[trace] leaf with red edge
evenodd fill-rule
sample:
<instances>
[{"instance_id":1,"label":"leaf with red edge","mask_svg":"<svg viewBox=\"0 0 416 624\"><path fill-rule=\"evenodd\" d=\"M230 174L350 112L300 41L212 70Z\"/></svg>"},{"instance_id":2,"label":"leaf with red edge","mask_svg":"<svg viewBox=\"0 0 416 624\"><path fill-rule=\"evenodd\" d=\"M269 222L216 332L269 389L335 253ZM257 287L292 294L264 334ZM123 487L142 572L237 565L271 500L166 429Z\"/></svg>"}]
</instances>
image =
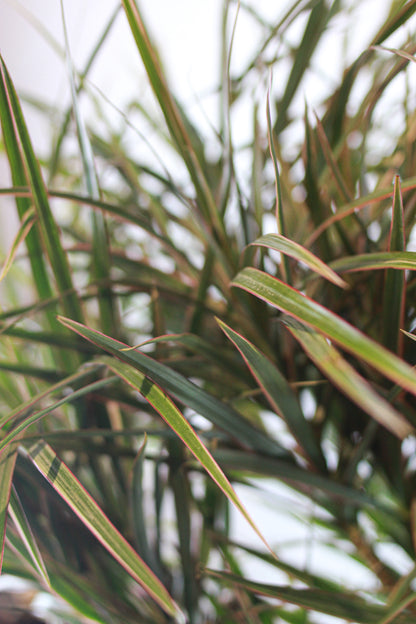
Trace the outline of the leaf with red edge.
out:
<instances>
[{"instance_id":1,"label":"leaf with red edge","mask_svg":"<svg viewBox=\"0 0 416 624\"><path fill-rule=\"evenodd\" d=\"M232 285L241 288L309 326L314 328L360 359L369 364L382 374L410 392L416 395L416 373L414 369L401 359L351 325L328 309L277 279L259 270L249 267L243 269L233 281Z\"/></svg>"},{"instance_id":2,"label":"leaf with red edge","mask_svg":"<svg viewBox=\"0 0 416 624\"><path fill-rule=\"evenodd\" d=\"M183 615L164 586L105 515L96 502L84 488L72 472L45 441L41 440L32 446L28 451L29 457L40 472L71 508L84 524L119 563L145 590L160 606L165 612L179 621L183 621Z\"/></svg>"}]
</instances>

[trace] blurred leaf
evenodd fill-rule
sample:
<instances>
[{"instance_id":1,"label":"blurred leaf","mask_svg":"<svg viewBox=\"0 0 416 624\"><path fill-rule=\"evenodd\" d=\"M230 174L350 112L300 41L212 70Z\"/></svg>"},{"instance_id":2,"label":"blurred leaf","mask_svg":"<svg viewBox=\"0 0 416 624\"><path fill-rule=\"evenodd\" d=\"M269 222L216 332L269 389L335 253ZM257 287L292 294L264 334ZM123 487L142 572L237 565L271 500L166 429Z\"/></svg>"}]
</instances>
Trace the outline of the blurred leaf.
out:
<instances>
[{"instance_id":1,"label":"blurred leaf","mask_svg":"<svg viewBox=\"0 0 416 624\"><path fill-rule=\"evenodd\" d=\"M27 186L28 180L23 159L11 109L9 103L4 81L0 79L0 118L4 143L10 166L12 181L15 186ZM30 264L33 277L39 297L42 300L52 297L53 293L44 259L40 233L36 227L31 229L26 238L26 243L29 255ZM26 215L30 214L32 201L30 193L27 197L16 196L15 200L19 219L25 221ZM47 315L49 325L53 327L56 323L54 315L52 310L48 310Z\"/></svg>"},{"instance_id":2,"label":"blurred leaf","mask_svg":"<svg viewBox=\"0 0 416 624\"><path fill-rule=\"evenodd\" d=\"M215 269L214 262L221 263L221 270L227 276L233 273L233 248L226 233L223 215L217 207L216 201L207 179L205 158L202 163L197 155L198 145L193 145L192 138L187 129L192 126L191 122L184 118L183 110L178 106L169 86L156 50L151 41L139 10L134 0L123 0L123 6L137 47L140 54L149 79L150 84L164 116L165 121L180 157L187 169L196 193L196 200L194 207L200 215L200 219L203 223L202 232L208 239L208 244L204 260L204 266L199 279L196 294L196 304L190 326L192 332L198 332L202 320L208 289L211 284L212 276Z\"/></svg>"},{"instance_id":3,"label":"blurred leaf","mask_svg":"<svg viewBox=\"0 0 416 624\"><path fill-rule=\"evenodd\" d=\"M54 369L46 369L13 362L5 362L0 360L0 370L12 372L23 376L27 378L32 377L46 381L50 383L55 383L65 377L65 372Z\"/></svg>"},{"instance_id":4,"label":"blurred leaf","mask_svg":"<svg viewBox=\"0 0 416 624\"><path fill-rule=\"evenodd\" d=\"M16 235L9 252L7 256L2 269L0 273L0 281L2 281L8 272L11 267L19 246L21 242L25 240L31 229L36 219L33 209L29 209L25 214L24 218Z\"/></svg>"},{"instance_id":5,"label":"blurred leaf","mask_svg":"<svg viewBox=\"0 0 416 624\"><path fill-rule=\"evenodd\" d=\"M259 583L228 573L211 570L205 570L210 577L226 580L231 585L236 584L261 595L298 605L306 609L345 619L349 621L353 621L357 624L378 624L386 613L386 609L378 605L369 603L362 598L351 593L319 590L315 589L297 589L287 586L278 586ZM397 624L415 624L416 616L407 614L397 620Z\"/></svg>"},{"instance_id":6,"label":"blurred leaf","mask_svg":"<svg viewBox=\"0 0 416 624\"><path fill-rule=\"evenodd\" d=\"M18 496L16 491L13 487L11 494L9 509L9 513L19 534L21 539L25 546L32 562L47 587L50 583L46 567L40 551Z\"/></svg>"},{"instance_id":7,"label":"blurred leaf","mask_svg":"<svg viewBox=\"0 0 416 624\"><path fill-rule=\"evenodd\" d=\"M0 571L1 573L4 553L4 544L8 509L14 471L17 454L17 445L12 444L7 448L3 449L0 453Z\"/></svg>"},{"instance_id":8,"label":"blurred leaf","mask_svg":"<svg viewBox=\"0 0 416 624\"><path fill-rule=\"evenodd\" d=\"M414 432L414 427L407 422L404 417L383 398L373 390L372 386L360 375L356 371L324 337L311 329L292 319L285 322L291 332L300 343L308 355L319 369L352 401L365 411L378 422L389 430L401 440Z\"/></svg>"},{"instance_id":9,"label":"blurred leaf","mask_svg":"<svg viewBox=\"0 0 416 624\"><path fill-rule=\"evenodd\" d=\"M326 28L333 9L337 3L333 1L330 8L324 0L317 0L312 6L307 24L304 30L301 41L294 55L294 59L289 76L286 82L285 90L280 100L277 105L277 120L274 129L276 135L280 134L286 126L288 122L289 108L301 81L310 63L314 52Z\"/></svg>"},{"instance_id":10,"label":"blurred leaf","mask_svg":"<svg viewBox=\"0 0 416 624\"><path fill-rule=\"evenodd\" d=\"M140 12L134 0L123 0L122 3L136 44L143 61L151 86L163 113L165 120L182 160L186 165L195 188L198 200L198 205L204 217L212 224L217 233L224 242L224 227L211 192L206 180L204 173L186 129L184 121L169 88L156 51L150 40Z\"/></svg>"},{"instance_id":11,"label":"blurred leaf","mask_svg":"<svg viewBox=\"0 0 416 624\"><path fill-rule=\"evenodd\" d=\"M111 259L108 244L108 237L104 214L99 209L92 212L91 216L93 233L92 239L93 253L93 269L92 276L98 283L98 302L102 326L106 333L116 329L119 325L110 286L110 275ZM85 182L88 194L92 199L99 200L100 196L99 184L91 145L79 105L72 61L70 54L69 43L64 14L63 0L61 0L61 8L65 39L66 55L69 79L71 88L72 103L77 130L78 141L82 159Z\"/></svg>"},{"instance_id":12,"label":"blurred leaf","mask_svg":"<svg viewBox=\"0 0 416 624\"><path fill-rule=\"evenodd\" d=\"M271 118L270 103L269 93L267 99L267 123L269 148L274 170L275 183L276 203L276 207L275 211L278 230L283 240L287 240L285 236L286 230L283 206L279 167L274 140L274 136ZM284 281L290 284L292 284L290 266L287 257L284 256L281 268Z\"/></svg>"},{"instance_id":13,"label":"blurred leaf","mask_svg":"<svg viewBox=\"0 0 416 624\"><path fill-rule=\"evenodd\" d=\"M15 131L18 135L23 155L38 220L42 233L42 240L57 282L62 299L63 307L67 314L72 318L82 320L83 316L79 300L74 290L68 260L61 244L58 227L51 212L46 189L42 176L39 164L35 156L18 98L4 62L0 56L1 91L6 93L11 118L13 119Z\"/></svg>"},{"instance_id":14,"label":"blurred leaf","mask_svg":"<svg viewBox=\"0 0 416 624\"><path fill-rule=\"evenodd\" d=\"M341 207L333 214L324 219L322 219L320 223L316 223L316 227L313 232L304 243L305 247L310 247L331 225L353 214L358 210L363 209L369 204L375 203L393 196L393 190L390 188L375 189L372 193L360 197ZM416 188L416 177L412 177L404 180L401 185L402 192Z\"/></svg>"},{"instance_id":15,"label":"blurred leaf","mask_svg":"<svg viewBox=\"0 0 416 624\"><path fill-rule=\"evenodd\" d=\"M403 58L407 60L412 62L416 62L416 58L415 57L404 50L400 50L395 48L390 48L383 46L379 45L375 45L371 48L377 50L382 50L387 51L402 57Z\"/></svg>"},{"instance_id":16,"label":"blurred leaf","mask_svg":"<svg viewBox=\"0 0 416 624\"><path fill-rule=\"evenodd\" d=\"M404 320L405 290L405 272L389 269L386 272L383 296L383 314L382 318L383 338L383 343L386 347L395 352L402 353L402 337L399 330L403 328ZM392 215L391 226L389 240L389 252L403 252L405 248L404 221L403 207L399 176L396 175L394 189Z\"/></svg>"},{"instance_id":17,"label":"blurred leaf","mask_svg":"<svg viewBox=\"0 0 416 624\"><path fill-rule=\"evenodd\" d=\"M168 440L169 462L169 484L171 488L174 500L175 508L177 533L179 541L179 551L181 563L183 583L183 602L186 608L190 621L194 621L197 616L198 594L197 564L193 556L193 543L197 533L192 526L192 501L189 474L184 465L186 458L185 450L178 439ZM261 536L247 514L242 513L257 533ZM216 484L221 487L217 479ZM243 510L242 505L238 511ZM227 492L224 493L229 498Z\"/></svg>"},{"instance_id":18,"label":"blurred leaf","mask_svg":"<svg viewBox=\"0 0 416 624\"><path fill-rule=\"evenodd\" d=\"M138 547L138 551L140 555L146 563L159 578L162 578L162 571L158 562L149 544L146 524L145 503L145 498L143 488L143 479L145 452L147 441L147 434L144 432L144 440L135 458L131 473L130 505L136 542ZM111 435L115 432L109 432Z\"/></svg>"},{"instance_id":19,"label":"blurred leaf","mask_svg":"<svg viewBox=\"0 0 416 624\"><path fill-rule=\"evenodd\" d=\"M15 424L14 426L0 441L0 451L3 449L19 436L27 427L36 422L57 408L81 397L94 392L115 381L115 377L109 377L86 385L73 391L54 403L43 409L35 411L34 406L38 399L47 393L39 395L8 415L3 417L3 426L6 422ZM54 391L57 387L65 385L61 382L55 385ZM72 376L71 381L75 380L76 376ZM68 384L68 378L64 380Z\"/></svg>"},{"instance_id":20,"label":"blurred leaf","mask_svg":"<svg viewBox=\"0 0 416 624\"><path fill-rule=\"evenodd\" d=\"M331 267L339 272L348 272L370 270L392 269L403 270L407 270L416 271L416 253L411 251L389 251L387 252L374 252L366 254L359 254L342 258L335 260L330 263Z\"/></svg>"},{"instance_id":21,"label":"blurred leaf","mask_svg":"<svg viewBox=\"0 0 416 624\"><path fill-rule=\"evenodd\" d=\"M405 23L409 20L416 10L416 5L414 0L403 1L405 2L393 2L391 5L390 12L387 20L382 25L379 31L373 39L373 45L379 45L389 37Z\"/></svg>"},{"instance_id":22,"label":"blurred leaf","mask_svg":"<svg viewBox=\"0 0 416 624\"><path fill-rule=\"evenodd\" d=\"M327 215L331 212L322 197L319 179L317 156L317 149L314 139L314 134L309 122L307 109L305 108L304 122L305 128L305 132L304 167L305 171L304 178L304 185L306 193L305 202L307 206L310 216L315 227L314 232L305 243L305 247L309 248L313 239L313 243L320 236L318 247L321 258L326 261L333 256L331 246L331 242L325 229L322 229L322 224L328 220Z\"/></svg>"},{"instance_id":23,"label":"blurred leaf","mask_svg":"<svg viewBox=\"0 0 416 624\"><path fill-rule=\"evenodd\" d=\"M288 484L317 502L321 505L327 505L328 499L334 501L356 506L358 508L382 508L385 513L395 517L395 511L392 506L371 496L364 491L346 485L335 480L330 476L326 476L306 470L294 464L290 464L281 460L252 453L248 454L241 451L219 449L212 454L216 459L227 471L231 470L241 472L245 475L250 474L276 478ZM323 498L322 493L328 498Z\"/></svg>"},{"instance_id":24,"label":"blurred leaf","mask_svg":"<svg viewBox=\"0 0 416 624\"><path fill-rule=\"evenodd\" d=\"M330 170L335 181L340 194L344 201L352 201L351 193L347 187L337 163L333 152L331 146L325 133L325 130L318 116L315 114L317 134L320 143L327 163Z\"/></svg>"},{"instance_id":25,"label":"blurred leaf","mask_svg":"<svg viewBox=\"0 0 416 624\"><path fill-rule=\"evenodd\" d=\"M79 575L72 574L68 568L64 570L60 569L58 573L51 576L51 584L53 591L70 605L78 613L84 618L100 624L107 624L108 621L102 613L103 610L102 603L95 608L91 603L91 589L84 579L80 580ZM66 614L61 614L66 618L69 616Z\"/></svg>"},{"instance_id":26,"label":"blurred leaf","mask_svg":"<svg viewBox=\"0 0 416 624\"><path fill-rule=\"evenodd\" d=\"M223 540L218 537L220 545L225 544L230 547L237 548L262 561L282 571L292 578L295 578L311 587L328 591L342 591L342 587L340 584L312 573L305 570L289 564L279 559L274 558L267 553L257 550L254 548L232 540Z\"/></svg>"}]
</instances>

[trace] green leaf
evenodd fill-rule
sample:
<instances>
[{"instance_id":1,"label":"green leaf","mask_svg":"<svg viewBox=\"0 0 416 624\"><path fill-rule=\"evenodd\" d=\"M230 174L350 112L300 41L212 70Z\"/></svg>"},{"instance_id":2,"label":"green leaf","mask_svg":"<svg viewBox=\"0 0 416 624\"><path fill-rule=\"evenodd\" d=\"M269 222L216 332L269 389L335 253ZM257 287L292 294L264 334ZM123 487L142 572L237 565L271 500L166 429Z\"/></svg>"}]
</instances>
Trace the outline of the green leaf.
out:
<instances>
[{"instance_id":1,"label":"green leaf","mask_svg":"<svg viewBox=\"0 0 416 624\"><path fill-rule=\"evenodd\" d=\"M208 393L169 367L136 350L132 350L125 344L81 324L59 316L60 321L66 326L113 355L136 368L170 394L199 414L203 415L215 425L229 434L232 438L237 437L241 443L269 455L289 458L289 454L274 440L255 427L234 409Z\"/></svg>"},{"instance_id":2,"label":"green leaf","mask_svg":"<svg viewBox=\"0 0 416 624\"><path fill-rule=\"evenodd\" d=\"M143 484L143 468L145 457L145 452L147 441L147 434L144 432L144 440L135 458L131 473L130 492L130 505L135 537L139 553L147 564L155 573L160 578L162 578L162 571L156 558L149 544L146 527L145 500ZM115 433L111 431L110 434Z\"/></svg>"},{"instance_id":3,"label":"green leaf","mask_svg":"<svg viewBox=\"0 0 416 624\"><path fill-rule=\"evenodd\" d=\"M251 343L240 334L236 332L217 318L220 327L237 348L241 354L250 370L262 389L272 407L285 421L305 453L315 465L325 472L326 466L322 452L315 440L314 433L311 427L304 417L298 399L286 379L272 362Z\"/></svg>"},{"instance_id":4,"label":"green leaf","mask_svg":"<svg viewBox=\"0 0 416 624\"><path fill-rule=\"evenodd\" d=\"M335 260L330 263L331 268L339 272L349 272L371 270L393 269L416 271L416 253L403 251L389 251L387 252L376 252L365 254L359 254L342 258Z\"/></svg>"},{"instance_id":5,"label":"green leaf","mask_svg":"<svg viewBox=\"0 0 416 624\"><path fill-rule=\"evenodd\" d=\"M301 245L279 234L267 234L262 236L252 243L252 245L261 246L283 253L307 265L313 271L338 286L345 288L349 286L336 272L307 249Z\"/></svg>"},{"instance_id":6,"label":"green leaf","mask_svg":"<svg viewBox=\"0 0 416 624\"><path fill-rule=\"evenodd\" d=\"M405 272L389 269L386 272L383 297L382 330L383 328L383 343L386 347L395 352L402 353L402 336L400 332L404 324L405 294ZM399 176L395 177L391 226L389 240L389 251L394 252L403 252L405 248L404 219L403 207Z\"/></svg>"},{"instance_id":7,"label":"green leaf","mask_svg":"<svg viewBox=\"0 0 416 624\"><path fill-rule=\"evenodd\" d=\"M7 100L9 104L10 115L14 121L14 126L18 135L25 164L38 220L41 228L43 243L56 279L61 296L64 310L71 318L82 320L83 316L79 299L74 290L70 269L66 255L61 244L58 226L55 222L50 208L46 189L39 164L34 153L19 101L15 90L2 57L0 57L0 82L2 86L1 90L7 94Z\"/></svg>"},{"instance_id":8,"label":"green leaf","mask_svg":"<svg viewBox=\"0 0 416 624\"><path fill-rule=\"evenodd\" d=\"M331 212L321 192L319 184L319 176L315 142L313 130L310 125L308 118L308 113L305 105L304 125L305 123L305 167L304 184L306 193L305 202L309 212L312 221L315 227L314 233L319 230L322 222L326 222L326 216ZM327 232L321 231L322 237L318 244L319 254L325 261L333 256L332 248L333 243L328 236ZM312 247L309 241L313 238L313 234L304 245L307 248Z\"/></svg>"},{"instance_id":9,"label":"green leaf","mask_svg":"<svg viewBox=\"0 0 416 624\"><path fill-rule=\"evenodd\" d=\"M331 477L325 477L310 470L306 470L295 465L281 460L252 453L248 454L241 451L221 449L212 453L216 459L227 471L231 470L241 472L245 475L251 473L258 475L276 478L288 484L313 499L322 505L322 493L326 494L328 499L351 504L359 508L382 508L387 514L394 515L394 511L391 506L386 506L363 491L345 485L336 481Z\"/></svg>"},{"instance_id":10,"label":"green leaf","mask_svg":"<svg viewBox=\"0 0 416 624\"><path fill-rule=\"evenodd\" d=\"M311 329L291 319L285 322L291 333L300 343L308 355L319 369L351 400L364 410L374 419L389 430L400 439L404 439L408 435L412 433L414 429L397 410L392 407L387 401L374 391L372 387L342 356L324 337Z\"/></svg>"},{"instance_id":11,"label":"green leaf","mask_svg":"<svg viewBox=\"0 0 416 624\"><path fill-rule=\"evenodd\" d=\"M105 332L110 332L119 327L116 311L110 286L110 278L111 258L109 250L107 229L103 210L93 210L91 216L93 235L93 269L92 276L98 283L98 303L100 311L101 324ZM61 7L64 29L67 64L71 90L72 103L77 130L78 142L82 158L84 177L88 194L92 199L100 200L100 189L94 159L93 151L78 102L78 98L72 61L70 54L69 44L64 14L63 4L61 0Z\"/></svg>"},{"instance_id":12,"label":"green leaf","mask_svg":"<svg viewBox=\"0 0 416 624\"><path fill-rule=\"evenodd\" d=\"M4 552L6 525L8 509L14 471L17 454L17 445L10 445L9 447L0 451L0 572L1 572L3 560Z\"/></svg>"},{"instance_id":13,"label":"green leaf","mask_svg":"<svg viewBox=\"0 0 416 624\"><path fill-rule=\"evenodd\" d=\"M74 572L68 567L60 566L57 573L53 574L50 579L53 591L70 605L79 614L83 616L82 622L86 617L88 624L90 621L102 624L107 624L108 620L105 616L107 611L105 605L103 610L103 601L99 604L94 599L94 606L90 597L93 595L93 588L90 583L86 582L86 579L81 577L79 573ZM77 618L73 624L78 624L80 618ZM68 624L72 621L68 620Z\"/></svg>"},{"instance_id":14,"label":"green leaf","mask_svg":"<svg viewBox=\"0 0 416 624\"><path fill-rule=\"evenodd\" d=\"M306 609L345 619L356 624L377 624L386 613L386 609L381 606L369 603L360 597L351 593L320 590L321 589L298 589L288 586L281 586L254 582L236 575L207 569L206 573L211 577L218 578L232 585L240 586L248 590L261 595L298 605ZM397 624L416 624L416 617L409 614L406 619L397 620Z\"/></svg>"},{"instance_id":15,"label":"green leaf","mask_svg":"<svg viewBox=\"0 0 416 624\"><path fill-rule=\"evenodd\" d=\"M340 170L337 163L330 144L321 121L315 112L315 117L317 124L316 128L319 141L327 163L330 170L335 181L340 194L344 201L351 201L351 194Z\"/></svg>"},{"instance_id":16,"label":"green leaf","mask_svg":"<svg viewBox=\"0 0 416 624\"><path fill-rule=\"evenodd\" d=\"M4 81L0 79L0 115L4 144L10 165L12 181L15 186L26 186L28 182L15 125L6 90ZM26 239L26 244L29 255L29 259L33 277L39 297L43 300L53 297L53 293L44 259L40 235L37 227L31 229ZM28 197L16 196L15 200L20 221L24 221L28 212L32 210L30 192ZM52 311L48 311L48 320L51 327L56 324L55 317Z\"/></svg>"},{"instance_id":17,"label":"green leaf","mask_svg":"<svg viewBox=\"0 0 416 624\"><path fill-rule=\"evenodd\" d=\"M49 197L60 199L80 205L88 206L96 210L101 210L132 225L134 225L142 229L150 236L156 240L177 263L193 273L196 278L199 274L190 266L189 261L186 255L176 247L168 237L155 230L146 212L136 207L134 212L122 205L92 198L84 194L59 190L48 189ZM30 189L23 185L10 188L0 188L0 195L14 195L19 198L26 197L30 197ZM167 281L174 279L171 275L168 276L155 268L147 265L147 270L159 273ZM189 286L177 280L174 280L182 290L188 292ZM125 263L129 262L126 257L122 259ZM117 256L114 256L112 260L117 261ZM142 267L146 267L144 263Z\"/></svg>"},{"instance_id":18,"label":"green leaf","mask_svg":"<svg viewBox=\"0 0 416 624\"><path fill-rule=\"evenodd\" d=\"M87 492L69 469L59 458L47 443L40 441L28 450L29 456L33 463L57 492L101 543L121 565L144 589L161 607L165 612L179 621L183 617L177 606L166 589L105 515L94 500Z\"/></svg>"},{"instance_id":19,"label":"green leaf","mask_svg":"<svg viewBox=\"0 0 416 624\"><path fill-rule=\"evenodd\" d=\"M282 560L271 557L269 553L264 552L236 541L215 536L221 548L223 543L227 547L236 548L280 570L292 578L294 578L311 587L328 591L342 591L342 585L331 580L312 573L308 571L302 566L297 567L284 562Z\"/></svg>"},{"instance_id":20,"label":"green leaf","mask_svg":"<svg viewBox=\"0 0 416 624\"><path fill-rule=\"evenodd\" d=\"M74 391L66 396L61 400L65 401L74 399L74 392L80 392L84 394L88 391L84 388L91 388L91 384L88 385L89 377L95 376L100 366L93 365L91 368L84 368L72 375L67 376L45 390L33 396L27 401L21 404L15 409L8 413L4 414L0 417L0 425L4 430L7 423L9 428L15 425L15 429L9 434L7 442L4 437L0 443L0 447L4 448L5 444L10 442L13 438L14 433L18 436L17 427L22 430L28 426L27 419L32 415L35 410L37 403L49 395L57 391L67 390L70 388ZM99 387L107 384L107 379L98 380ZM52 406L45 408L50 411L59 405L55 402ZM86 383L80 388L76 387L83 382ZM39 412L32 417L41 417Z\"/></svg>"},{"instance_id":21,"label":"green leaf","mask_svg":"<svg viewBox=\"0 0 416 624\"><path fill-rule=\"evenodd\" d=\"M207 251L205 257L204 267L201 273L197 288L195 309L191 321L191 330L196 334L200 326L207 297L208 289L212 282L212 276L216 269L215 264L220 265L220 272L225 274L225 283L234 271L232 253L233 249L226 231L223 216L217 205L216 200L209 184L206 173L207 165L195 148L191 134L188 130L192 125L178 105L170 89L157 52L149 36L140 11L135 0L122 0L122 4L126 14L132 34L141 57L153 92L158 102L176 149L188 172L195 190L196 198L194 206L204 226L199 230L207 239Z\"/></svg>"},{"instance_id":22,"label":"green leaf","mask_svg":"<svg viewBox=\"0 0 416 624\"><path fill-rule=\"evenodd\" d=\"M372 43L375 45L379 45L384 41L409 19L416 12L416 3L412 0L407 1L409 2L393 2L391 8L390 13L388 18L382 25L374 38Z\"/></svg>"},{"instance_id":23,"label":"green leaf","mask_svg":"<svg viewBox=\"0 0 416 624\"><path fill-rule=\"evenodd\" d=\"M159 387L143 374L131 365L104 356L99 360L105 364L116 374L137 391L149 402L165 421L176 433L226 496L232 504L236 507L270 551L272 551L240 501L230 483L217 463L196 434L194 430L171 400Z\"/></svg>"},{"instance_id":24,"label":"green leaf","mask_svg":"<svg viewBox=\"0 0 416 624\"><path fill-rule=\"evenodd\" d=\"M4 279L11 267L19 246L21 242L25 240L35 222L36 218L33 209L29 209L25 214L23 218L18 231L11 246L10 250L7 256L0 274L0 282Z\"/></svg>"},{"instance_id":25,"label":"green leaf","mask_svg":"<svg viewBox=\"0 0 416 624\"><path fill-rule=\"evenodd\" d=\"M13 487L11 494L9 509L9 513L20 536L21 540L24 544L30 557L32 563L40 575L46 586L50 586L50 582L46 567L36 541L19 498L15 489Z\"/></svg>"},{"instance_id":26,"label":"green leaf","mask_svg":"<svg viewBox=\"0 0 416 624\"><path fill-rule=\"evenodd\" d=\"M393 196L393 191L389 188L381 188L359 198L343 206L336 211L336 213L324 219L322 219L313 232L305 242L305 247L310 247L330 226L343 219L353 214L358 210L363 209L370 204L375 203ZM414 189L416 186L416 177L406 179L402 183L402 192Z\"/></svg>"},{"instance_id":27,"label":"green leaf","mask_svg":"<svg viewBox=\"0 0 416 624\"><path fill-rule=\"evenodd\" d=\"M416 395L416 373L412 367L354 327L326 308L275 278L254 268L245 268L237 275L232 284L258 297L271 305L304 323L316 329L348 351L369 364L382 374L410 392Z\"/></svg>"},{"instance_id":28,"label":"green leaf","mask_svg":"<svg viewBox=\"0 0 416 624\"><path fill-rule=\"evenodd\" d=\"M194 533L192 525L192 514L193 508L191 490L191 476L184 464L187 458L184 447L176 437L167 441L167 448L169 455L169 483L174 499L177 532L179 543L179 551L181 563L183 583L183 602L186 608L190 621L194 620L197 613L198 599L197 563L192 551L192 545L194 538Z\"/></svg>"},{"instance_id":29,"label":"green leaf","mask_svg":"<svg viewBox=\"0 0 416 624\"><path fill-rule=\"evenodd\" d=\"M267 119L268 137L269 149L274 168L276 203L276 208L275 212L280 236L285 239L285 235L286 231L284 215L282 196L279 168L274 140L274 136L271 118L270 103L270 98L268 93L267 102ZM290 266L287 257L284 255L281 269L284 280L290 284L292 283L291 278Z\"/></svg>"},{"instance_id":30,"label":"green leaf","mask_svg":"<svg viewBox=\"0 0 416 624\"><path fill-rule=\"evenodd\" d=\"M294 54L294 60L292 64L289 77L287 78L285 90L280 100L277 105L278 118L274 128L276 135L281 133L288 123L289 108L305 73L309 66L313 54L317 45L320 40L329 20L332 10L324 0L319 0L314 3L300 43ZM331 3L332 6L337 3Z\"/></svg>"},{"instance_id":31,"label":"green leaf","mask_svg":"<svg viewBox=\"0 0 416 624\"><path fill-rule=\"evenodd\" d=\"M197 203L204 217L213 225L221 240L226 241L223 224L213 196L206 180L205 175L186 129L187 125L184 121L174 98L170 90L157 53L151 42L140 12L134 0L121 0L138 50L140 54L152 88L162 110L165 120L178 151L190 174L198 199Z\"/></svg>"}]
</instances>

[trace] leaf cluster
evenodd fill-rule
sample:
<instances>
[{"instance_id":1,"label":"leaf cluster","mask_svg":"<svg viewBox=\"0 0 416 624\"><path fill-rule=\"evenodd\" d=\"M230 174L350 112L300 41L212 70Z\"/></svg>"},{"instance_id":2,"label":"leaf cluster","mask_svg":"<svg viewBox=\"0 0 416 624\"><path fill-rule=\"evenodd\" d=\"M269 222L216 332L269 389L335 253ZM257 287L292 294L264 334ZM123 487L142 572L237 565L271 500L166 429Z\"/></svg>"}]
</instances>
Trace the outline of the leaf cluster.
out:
<instances>
[{"instance_id":1,"label":"leaf cluster","mask_svg":"<svg viewBox=\"0 0 416 624\"><path fill-rule=\"evenodd\" d=\"M30 137L21 102L3 58L0 65L0 114L3 149L10 165L12 187L1 187L0 194L13 198L20 225L3 264L0 357L0 531L2 571L32 581L37 590L57 597L50 614L75 622L303 623L312 622L321 614L359 624L415 623L415 447L416 405L414 276L416 255L412 248L416 195L413 92L409 84L416 48L408 34L414 27L415 1L393 1L382 25L355 59L345 64L314 110L299 108L299 98L315 74L314 60L332 27L358 8L336 0L294 1L270 24L251 5L223 2L222 74L218 86L219 116L207 137L170 83L135 0L122 0L82 71L73 68L68 41L64 42L73 103L54 131L50 154L40 163ZM107 120L107 132L99 133L85 121L80 96L91 96L87 76L117 18L126 20L159 111L135 98L120 132ZM288 517L309 526L314 548L332 547L363 569L371 580L371 591L352 586L318 561L306 566L286 556L289 541L280 532L269 537L242 494L250 490L266 498L267 488L274 488ZM232 70L232 43L238 33L239 11L263 32L262 44L238 76ZM125 136L135 127L152 127L152 158L135 154ZM244 103L252 123L248 144L239 145L236 111ZM245 519L258 542L250 547L233 530L236 513ZM290 58L286 82L277 89L268 85L270 68L276 74ZM247 562L266 566L268 583L246 573ZM296 44L289 45L286 33L303 24ZM398 122L389 135L392 99ZM173 155L174 166L163 165L163 152Z\"/></svg>"}]
</instances>

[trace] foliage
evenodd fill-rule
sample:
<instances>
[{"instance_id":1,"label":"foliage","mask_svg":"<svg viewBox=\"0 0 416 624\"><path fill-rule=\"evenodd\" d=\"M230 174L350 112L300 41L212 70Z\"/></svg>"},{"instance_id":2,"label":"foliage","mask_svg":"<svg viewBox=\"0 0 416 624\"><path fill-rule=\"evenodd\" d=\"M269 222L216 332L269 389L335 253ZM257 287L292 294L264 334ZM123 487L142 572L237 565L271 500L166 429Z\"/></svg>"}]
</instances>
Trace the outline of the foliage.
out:
<instances>
[{"instance_id":1,"label":"foliage","mask_svg":"<svg viewBox=\"0 0 416 624\"><path fill-rule=\"evenodd\" d=\"M58 596L49 613L73 622L308 623L326 615L360 624L415 623L415 462L416 388L414 326L416 253L410 250L415 213L414 93L404 78L410 75L416 47L411 38L416 1L393 1L381 27L355 59L339 71L336 84L313 110L299 111L299 100L313 76L313 61L331 27L358 7L338 1L293 2L274 23L268 23L252 7L242 4L239 11L265 32L261 47L240 75L231 73L232 32L239 26L235 3L223 3L223 73L219 86L221 113L208 137L172 88L134 0L123 0L120 19L126 19L159 108L133 101L134 123L153 127L154 152L174 154L172 166L135 156L119 130L99 133L86 125L79 100L88 89L88 71L111 29L107 28L84 71L78 74L68 61L73 107L63 115L48 158L39 163L6 62L1 60L0 109L4 152L10 164L12 186L0 190L14 199L21 226L9 251L4 254L0 376L2 414L0 509L3 572L32 581L37 591ZM263 535L263 517L242 498L250 491L265 499L274 487L290 516L310 526L311 548L333 547L365 571L373 583L364 589L327 570L321 557L312 566L286 555L285 535ZM251 109L252 127L249 144L239 145L235 112L242 102ZM248 546L232 528L239 513L262 540ZM268 88L270 67L277 75L289 56L291 63L285 84ZM267 569L267 583L246 571L255 562ZM293 48L284 34L294 25L304 27ZM398 116L390 137L392 95ZM76 153L64 148L77 136Z\"/></svg>"}]
</instances>

